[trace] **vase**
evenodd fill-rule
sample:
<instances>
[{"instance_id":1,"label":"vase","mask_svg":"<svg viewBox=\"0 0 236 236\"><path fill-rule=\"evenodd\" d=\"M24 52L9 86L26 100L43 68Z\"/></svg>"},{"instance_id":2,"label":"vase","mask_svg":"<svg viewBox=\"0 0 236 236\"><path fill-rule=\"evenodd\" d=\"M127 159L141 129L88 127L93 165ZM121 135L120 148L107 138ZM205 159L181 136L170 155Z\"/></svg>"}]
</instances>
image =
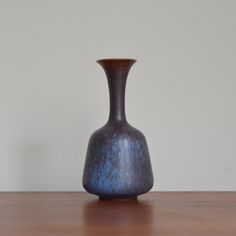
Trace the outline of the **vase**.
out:
<instances>
[{"instance_id":1,"label":"vase","mask_svg":"<svg viewBox=\"0 0 236 236\"><path fill-rule=\"evenodd\" d=\"M109 88L110 100L110 111L108 120L106 124L91 135L87 150L83 176L83 186L87 192L98 195L100 199L137 199L138 195L148 192L153 187L153 176L150 158L146 139L142 133L127 122L125 112L125 90L127 78L130 68L137 61L133 59L104 59L96 61L103 67L106 74Z\"/></svg>"}]
</instances>

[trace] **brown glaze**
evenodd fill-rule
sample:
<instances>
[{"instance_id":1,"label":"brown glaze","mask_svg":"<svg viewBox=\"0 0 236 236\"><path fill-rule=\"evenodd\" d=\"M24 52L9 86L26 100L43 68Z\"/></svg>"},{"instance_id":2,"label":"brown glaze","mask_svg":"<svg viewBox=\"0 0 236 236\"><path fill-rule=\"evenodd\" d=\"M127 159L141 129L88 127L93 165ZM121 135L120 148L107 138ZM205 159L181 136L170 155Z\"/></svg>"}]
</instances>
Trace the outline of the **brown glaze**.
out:
<instances>
[{"instance_id":1,"label":"brown glaze","mask_svg":"<svg viewBox=\"0 0 236 236\"><path fill-rule=\"evenodd\" d=\"M125 90L127 78L131 67L136 61L135 59L126 59L122 58L124 59L102 59L97 61L103 68L106 74L108 82L109 87L110 101L110 106L109 123L113 123L117 122L126 123L125 106Z\"/></svg>"}]
</instances>

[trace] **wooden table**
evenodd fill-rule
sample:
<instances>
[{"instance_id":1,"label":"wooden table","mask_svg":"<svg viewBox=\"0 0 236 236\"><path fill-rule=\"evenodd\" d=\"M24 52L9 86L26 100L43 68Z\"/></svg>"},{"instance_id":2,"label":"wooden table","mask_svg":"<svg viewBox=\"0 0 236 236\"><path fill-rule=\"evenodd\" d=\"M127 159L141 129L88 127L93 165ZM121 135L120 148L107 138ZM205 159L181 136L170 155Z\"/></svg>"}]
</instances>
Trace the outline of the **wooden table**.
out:
<instances>
[{"instance_id":1,"label":"wooden table","mask_svg":"<svg viewBox=\"0 0 236 236\"><path fill-rule=\"evenodd\" d=\"M98 201L96 197L87 193L81 192L60 192L40 193L0 193L0 236L80 236L124 236L135 235L150 236L154 235L161 236L213 236L229 236L236 236L236 193L224 192L153 192L140 196L138 201Z\"/></svg>"}]
</instances>

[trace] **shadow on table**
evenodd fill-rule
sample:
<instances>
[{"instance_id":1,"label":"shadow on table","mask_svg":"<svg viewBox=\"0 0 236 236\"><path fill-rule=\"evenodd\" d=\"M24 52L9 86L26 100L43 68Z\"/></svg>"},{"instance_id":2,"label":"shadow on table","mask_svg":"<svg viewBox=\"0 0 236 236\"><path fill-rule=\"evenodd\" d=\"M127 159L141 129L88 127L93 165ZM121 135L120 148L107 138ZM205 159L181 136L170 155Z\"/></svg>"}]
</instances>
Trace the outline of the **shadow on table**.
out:
<instances>
[{"instance_id":1,"label":"shadow on table","mask_svg":"<svg viewBox=\"0 0 236 236\"><path fill-rule=\"evenodd\" d=\"M89 236L95 235L97 236L102 235L104 236L109 235L113 236L118 235L140 235L151 236L153 231L152 228L154 219L152 207L144 201L133 200L127 201L123 201L95 200L90 202L85 205L82 212L83 220L83 230L84 235Z\"/></svg>"}]
</instances>

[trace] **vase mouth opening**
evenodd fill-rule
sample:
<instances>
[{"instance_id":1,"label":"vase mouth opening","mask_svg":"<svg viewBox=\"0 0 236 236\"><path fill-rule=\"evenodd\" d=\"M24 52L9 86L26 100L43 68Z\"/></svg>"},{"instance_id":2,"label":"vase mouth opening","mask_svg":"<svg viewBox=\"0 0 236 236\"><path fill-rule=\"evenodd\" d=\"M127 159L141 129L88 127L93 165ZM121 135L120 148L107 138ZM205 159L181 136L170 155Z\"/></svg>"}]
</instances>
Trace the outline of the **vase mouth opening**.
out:
<instances>
[{"instance_id":1,"label":"vase mouth opening","mask_svg":"<svg viewBox=\"0 0 236 236\"><path fill-rule=\"evenodd\" d=\"M107 63L105 62L110 63L130 63L132 64L136 62L137 61L136 59L128 58L106 58L104 59L100 59L96 61L96 62L100 64L103 63Z\"/></svg>"}]
</instances>

